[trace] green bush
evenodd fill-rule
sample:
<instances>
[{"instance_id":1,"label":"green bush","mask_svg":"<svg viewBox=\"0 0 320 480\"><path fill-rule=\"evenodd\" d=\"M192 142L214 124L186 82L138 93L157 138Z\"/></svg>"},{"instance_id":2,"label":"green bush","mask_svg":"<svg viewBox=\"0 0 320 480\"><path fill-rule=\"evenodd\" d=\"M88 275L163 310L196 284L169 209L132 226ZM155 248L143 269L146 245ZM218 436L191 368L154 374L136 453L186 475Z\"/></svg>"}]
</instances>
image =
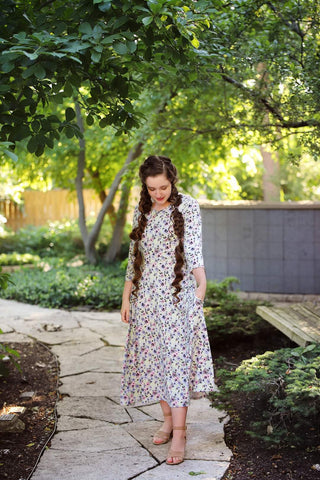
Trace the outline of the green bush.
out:
<instances>
[{"instance_id":1,"label":"green bush","mask_svg":"<svg viewBox=\"0 0 320 480\"><path fill-rule=\"evenodd\" d=\"M34 264L38 263L40 261L40 257L38 255L34 255L29 253L21 254L16 252L12 252L14 253L4 254L6 253L0 254L0 265L3 266L17 265Z\"/></svg>"},{"instance_id":2,"label":"green bush","mask_svg":"<svg viewBox=\"0 0 320 480\"><path fill-rule=\"evenodd\" d=\"M244 361L235 371L218 370L217 375L220 380L220 391L213 394L214 405L227 409L234 406L235 397L240 395L242 399L241 405L246 404L246 416L249 420L249 434L272 443L282 443L294 445L310 442L318 441L320 432L320 345L312 344L306 347L287 348L265 353Z\"/></svg>"},{"instance_id":3,"label":"green bush","mask_svg":"<svg viewBox=\"0 0 320 480\"><path fill-rule=\"evenodd\" d=\"M274 329L256 313L256 306L262 304L262 302L250 300L241 300L231 289L233 284L239 281L234 277L228 277L221 282L208 282L208 286L205 303L205 315L207 327L210 335L216 342L235 340L260 334L264 334Z\"/></svg>"},{"instance_id":4,"label":"green bush","mask_svg":"<svg viewBox=\"0 0 320 480\"><path fill-rule=\"evenodd\" d=\"M19 357L19 353L15 350L4 344L0 343L0 377L4 377L8 376L9 372L8 366L8 362L10 362L14 365L20 370L20 367L15 360L14 357ZM7 289L10 284L13 285L10 275L6 273L2 273L0 266L0 293ZM4 333L0 328L0 334Z\"/></svg>"},{"instance_id":5,"label":"green bush","mask_svg":"<svg viewBox=\"0 0 320 480\"><path fill-rule=\"evenodd\" d=\"M4 291L0 292L0 294L3 298L14 299L22 302L54 308L72 308L84 306L88 306L98 310L103 309L107 310L119 308L121 304L122 292L124 280L124 269L120 268L119 264L111 265L106 267L85 265L78 267L69 267L56 260L48 271L44 271L40 268L28 269L23 267L18 271L12 273L11 277L16 286L10 286Z\"/></svg>"},{"instance_id":6,"label":"green bush","mask_svg":"<svg viewBox=\"0 0 320 480\"><path fill-rule=\"evenodd\" d=\"M30 253L37 254L41 257L58 256L69 258L83 251L83 245L79 231L78 225L75 221L69 222L52 222L45 226L38 227L30 226L20 229L17 233L11 232L0 237L0 250L4 253L10 253L14 252L21 253Z\"/></svg>"}]
</instances>

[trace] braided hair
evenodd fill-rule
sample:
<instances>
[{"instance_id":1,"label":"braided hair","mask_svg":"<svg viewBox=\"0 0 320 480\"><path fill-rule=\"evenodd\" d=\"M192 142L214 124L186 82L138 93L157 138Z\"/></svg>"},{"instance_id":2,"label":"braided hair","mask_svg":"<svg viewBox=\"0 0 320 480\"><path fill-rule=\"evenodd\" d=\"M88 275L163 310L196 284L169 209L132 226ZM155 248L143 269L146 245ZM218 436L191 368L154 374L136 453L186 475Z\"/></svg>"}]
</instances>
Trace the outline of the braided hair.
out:
<instances>
[{"instance_id":1,"label":"braided hair","mask_svg":"<svg viewBox=\"0 0 320 480\"><path fill-rule=\"evenodd\" d=\"M142 183L139 205L138 207L140 214L137 225L130 234L130 238L134 241L133 255L134 259L133 266L134 270L133 287L133 295L137 296L139 288L139 284L142 274L141 267L143 260L142 254L139 248L139 244L142 238L147 223L147 219L146 215L151 211L152 205L152 201L147 189L146 180L149 177L154 177L158 175L164 174L170 182L172 187L171 194L168 200L174 208L172 210L171 217L173 221L173 226L174 232L178 240L178 243L175 249L175 264L174 271L175 277L172 283L174 290L174 297L179 301L178 295L181 290L180 284L183 278L182 268L184 263L184 249L183 245L184 229L184 219L182 214L178 208L182 201L182 196L178 192L176 187L177 179L177 170L168 157L162 156L149 156L140 167L139 172L139 176Z\"/></svg>"}]
</instances>

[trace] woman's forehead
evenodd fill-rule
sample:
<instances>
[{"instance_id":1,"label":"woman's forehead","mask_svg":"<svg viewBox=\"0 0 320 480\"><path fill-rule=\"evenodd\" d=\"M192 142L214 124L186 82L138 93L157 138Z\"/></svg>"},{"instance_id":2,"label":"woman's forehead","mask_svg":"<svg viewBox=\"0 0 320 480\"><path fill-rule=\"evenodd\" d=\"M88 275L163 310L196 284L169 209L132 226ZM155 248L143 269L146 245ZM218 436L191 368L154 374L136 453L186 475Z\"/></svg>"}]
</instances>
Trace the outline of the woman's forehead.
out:
<instances>
[{"instance_id":1,"label":"woman's forehead","mask_svg":"<svg viewBox=\"0 0 320 480\"><path fill-rule=\"evenodd\" d=\"M155 188L168 185L170 183L165 174L161 174L154 176L150 176L146 178L146 183L147 187Z\"/></svg>"}]
</instances>

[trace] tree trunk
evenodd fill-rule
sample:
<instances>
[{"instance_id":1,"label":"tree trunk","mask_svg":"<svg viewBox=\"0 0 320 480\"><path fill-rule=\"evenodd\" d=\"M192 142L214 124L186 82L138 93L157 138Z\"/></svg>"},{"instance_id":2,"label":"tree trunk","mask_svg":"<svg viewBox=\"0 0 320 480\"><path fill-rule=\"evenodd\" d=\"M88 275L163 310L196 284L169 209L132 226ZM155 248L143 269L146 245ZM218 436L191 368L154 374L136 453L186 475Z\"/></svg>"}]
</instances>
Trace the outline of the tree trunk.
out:
<instances>
[{"instance_id":1,"label":"tree trunk","mask_svg":"<svg viewBox=\"0 0 320 480\"><path fill-rule=\"evenodd\" d=\"M98 191L98 195L102 205L107 196L102 184L99 171L93 171L92 169L88 168L87 169L87 170L94 182L94 186L96 191ZM110 222L113 228L115 227L117 216L115 208L113 204L111 204L107 211L108 217L109 215Z\"/></svg>"},{"instance_id":2,"label":"tree trunk","mask_svg":"<svg viewBox=\"0 0 320 480\"><path fill-rule=\"evenodd\" d=\"M115 260L119 254L121 247L126 219L130 193L132 185L133 177L131 174L123 183L120 202L117 214L116 224L114 228L111 240L106 255L104 256L104 260L109 263ZM132 157L131 158L130 163L136 159L141 155L143 143L140 142L131 149L128 156Z\"/></svg>"},{"instance_id":3,"label":"tree trunk","mask_svg":"<svg viewBox=\"0 0 320 480\"><path fill-rule=\"evenodd\" d=\"M120 182L130 163L138 157L141 154L143 142L139 143L129 151L126 161L115 177L113 182L99 212L95 224L89 233L87 227L83 191L83 180L86 163L85 141L84 138L79 138L79 150L77 174L75 182L79 208L79 226L84 246L86 259L89 263L96 264L97 260L97 255L95 247L103 222L105 215L112 204ZM84 127L79 103L75 100L75 106L77 123L81 133L84 134Z\"/></svg>"},{"instance_id":4,"label":"tree trunk","mask_svg":"<svg viewBox=\"0 0 320 480\"><path fill-rule=\"evenodd\" d=\"M260 146L260 151L262 156L264 168L263 181L263 197L265 202L280 202L280 177L279 168L278 153L274 152L272 153L266 150L264 146Z\"/></svg>"},{"instance_id":5,"label":"tree trunk","mask_svg":"<svg viewBox=\"0 0 320 480\"><path fill-rule=\"evenodd\" d=\"M112 262L116 259L120 252L123 237L124 229L126 223L128 206L130 193L132 184L132 179L128 180L123 184L120 202L115 225L113 231L112 238L108 248L107 252L104 257L104 261L108 263Z\"/></svg>"},{"instance_id":6,"label":"tree trunk","mask_svg":"<svg viewBox=\"0 0 320 480\"><path fill-rule=\"evenodd\" d=\"M116 175L105 200L103 203L94 225L88 236L88 250L89 252L94 248L100 232L103 222L106 213L113 201L119 185L121 181L123 176L131 162L133 162L136 158L140 156L142 149L143 144L144 143L140 142L130 150L123 166ZM88 258L89 262L91 260Z\"/></svg>"},{"instance_id":7,"label":"tree trunk","mask_svg":"<svg viewBox=\"0 0 320 480\"><path fill-rule=\"evenodd\" d=\"M77 175L75 181L77 195L79 211L78 216L79 222L79 226L85 251L85 255L87 259L90 263L96 263L96 252L94 246L89 243L89 237L86 222L86 217L84 200L83 193L83 182L84 172L86 164L86 146L84 137L79 138L79 151L77 169ZM83 136L84 133L84 127L79 104L76 100L75 103L75 107L77 122L79 129Z\"/></svg>"}]
</instances>

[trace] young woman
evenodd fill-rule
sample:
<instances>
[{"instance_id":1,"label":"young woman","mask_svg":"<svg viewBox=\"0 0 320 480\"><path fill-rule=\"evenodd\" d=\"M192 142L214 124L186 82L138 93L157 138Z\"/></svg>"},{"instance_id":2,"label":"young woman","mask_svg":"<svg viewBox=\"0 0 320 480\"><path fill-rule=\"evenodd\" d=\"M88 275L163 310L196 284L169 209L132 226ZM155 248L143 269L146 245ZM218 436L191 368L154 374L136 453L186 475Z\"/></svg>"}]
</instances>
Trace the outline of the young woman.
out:
<instances>
[{"instance_id":1,"label":"young woman","mask_svg":"<svg viewBox=\"0 0 320 480\"><path fill-rule=\"evenodd\" d=\"M211 355L203 312L203 302L206 290L206 277L202 259L201 217L198 203L190 196L177 193L177 170L169 158L162 156L149 156L141 166L139 171L142 187L139 205L135 209L128 264L121 311L121 320L129 325L122 380L121 405L144 405L159 401L164 417L164 424L152 439L155 445L167 443L172 435L172 444L167 457L167 464L174 465L183 462L186 437L186 418L191 392L208 392L215 389Z\"/></svg>"}]
</instances>

